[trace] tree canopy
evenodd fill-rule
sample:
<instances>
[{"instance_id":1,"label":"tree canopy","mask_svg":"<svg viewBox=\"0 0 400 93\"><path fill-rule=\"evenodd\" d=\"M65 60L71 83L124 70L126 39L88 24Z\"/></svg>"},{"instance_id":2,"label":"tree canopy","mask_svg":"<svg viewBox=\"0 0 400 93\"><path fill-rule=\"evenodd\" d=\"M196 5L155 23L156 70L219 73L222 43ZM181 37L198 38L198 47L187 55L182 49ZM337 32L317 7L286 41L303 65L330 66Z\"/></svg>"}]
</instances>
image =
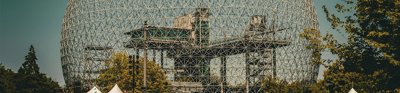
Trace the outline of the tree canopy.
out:
<instances>
[{"instance_id":1,"label":"tree canopy","mask_svg":"<svg viewBox=\"0 0 400 93\"><path fill-rule=\"evenodd\" d=\"M39 71L39 67L36 62L37 58L35 53L35 49L34 49L33 45L31 45L29 50L28 55L25 56L25 61L22 65L18 71L18 73L28 75L36 75L40 73Z\"/></svg>"},{"instance_id":2,"label":"tree canopy","mask_svg":"<svg viewBox=\"0 0 400 93\"><path fill-rule=\"evenodd\" d=\"M60 87L57 82L53 81L52 79L48 77L44 74L39 72L39 67L36 62L37 58L35 54L35 51L33 46L31 45L27 56L25 56L25 61L22 65L18 71L19 72L14 75L15 82L14 83L16 86L16 91L19 93L56 93L59 89L60 91Z\"/></svg>"},{"instance_id":3,"label":"tree canopy","mask_svg":"<svg viewBox=\"0 0 400 93\"><path fill-rule=\"evenodd\" d=\"M348 42L344 43L338 43L335 37L331 34L327 34L323 39L324 41L323 48L328 49L333 54L337 55L339 59L333 60L333 63L328 65L328 69L324 74L324 79L317 84L324 87L320 89L332 92L347 92L352 88L353 88L360 92L393 92L400 89L400 67L399 63L400 55L399 57L400 39L399 33L400 21L400 0L359 0L355 1L351 0L344 0L344 4L337 4L335 7L337 11L333 13L323 6L327 19L331 24L332 28L339 32L343 32L348 34L347 38ZM353 15L338 16L338 14L346 15L345 14L351 14Z\"/></svg>"},{"instance_id":4,"label":"tree canopy","mask_svg":"<svg viewBox=\"0 0 400 93\"><path fill-rule=\"evenodd\" d=\"M25 56L25 61L22 65L18 71L18 73L15 73L9 69L7 69L2 65L0 63L0 93L57 93L61 89L57 82L53 81L52 79L48 77L44 74L39 72L39 67L36 62L37 58L36 59L35 51L33 46L30 46L30 48L27 56Z\"/></svg>"},{"instance_id":5,"label":"tree canopy","mask_svg":"<svg viewBox=\"0 0 400 93\"><path fill-rule=\"evenodd\" d=\"M139 58L139 60L135 60L135 58L131 58L125 53L121 52L117 52L112 55L112 56L111 60L107 61L106 62L107 69L104 70L100 75L97 80L97 84L101 87L105 87L101 90L106 91L111 90L112 87L116 84L118 84L122 90L125 90L132 91L133 84L132 80L134 79L135 80L135 84L134 93L138 93L142 92L141 88L143 83L143 68L142 66L144 62L144 58ZM147 90L150 92L162 93L166 93L170 92L169 87L168 88L169 83L166 79L166 76L159 65L152 61L147 61ZM134 75L133 76L131 72L130 74L130 69L133 69L134 73Z\"/></svg>"},{"instance_id":6,"label":"tree canopy","mask_svg":"<svg viewBox=\"0 0 400 93\"><path fill-rule=\"evenodd\" d=\"M307 93L312 91L308 88L311 86L310 83L308 83L301 81L289 82L282 80L278 79L280 78L269 76L267 76L262 80L260 85L258 86L262 87L260 89L261 92L272 93Z\"/></svg>"},{"instance_id":7,"label":"tree canopy","mask_svg":"<svg viewBox=\"0 0 400 93\"><path fill-rule=\"evenodd\" d=\"M13 78L15 73L9 69L5 68L1 63L0 66L0 93L14 93L16 89L15 87L15 83L13 82L14 80Z\"/></svg>"}]
</instances>

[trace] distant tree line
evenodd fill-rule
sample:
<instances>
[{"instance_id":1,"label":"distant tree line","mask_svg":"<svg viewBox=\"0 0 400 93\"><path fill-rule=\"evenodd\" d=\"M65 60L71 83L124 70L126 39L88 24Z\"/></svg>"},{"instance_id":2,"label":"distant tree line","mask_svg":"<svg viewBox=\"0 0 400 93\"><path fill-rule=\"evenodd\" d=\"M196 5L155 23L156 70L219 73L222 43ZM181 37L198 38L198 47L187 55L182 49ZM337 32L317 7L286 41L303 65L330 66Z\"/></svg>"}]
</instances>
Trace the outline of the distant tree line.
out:
<instances>
[{"instance_id":1,"label":"distant tree line","mask_svg":"<svg viewBox=\"0 0 400 93\"><path fill-rule=\"evenodd\" d=\"M30 46L29 52L27 53L29 54L25 56L25 61L19 69L17 73L16 73L0 64L0 93L56 93L60 92L60 87L57 82L53 81L52 79L48 77L44 74L40 72L39 71L39 67L36 62L37 58L35 54L34 46Z\"/></svg>"}]
</instances>

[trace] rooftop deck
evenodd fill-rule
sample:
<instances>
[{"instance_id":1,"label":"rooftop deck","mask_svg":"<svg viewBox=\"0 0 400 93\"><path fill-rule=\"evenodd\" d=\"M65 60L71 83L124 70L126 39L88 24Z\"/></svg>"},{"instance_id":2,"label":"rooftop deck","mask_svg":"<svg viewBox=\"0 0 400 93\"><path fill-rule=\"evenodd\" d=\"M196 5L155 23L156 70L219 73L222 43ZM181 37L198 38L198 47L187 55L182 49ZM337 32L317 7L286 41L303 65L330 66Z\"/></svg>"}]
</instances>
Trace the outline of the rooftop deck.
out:
<instances>
[{"instance_id":1,"label":"rooftop deck","mask_svg":"<svg viewBox=\"0 0 400 93\"><path fill-rule=\"evenodd\" d=\"M266 38L233 38L218 42L215 42L203 45L198 45L193 42L194 41L189 34L190 30L188 29L171 28L161 27L148 27L150 28L148 33L150 33L149 37L146 42L147 45L147 49L156 50L175 50L173 51L169 51L167 55L170 57L174 57L197 56L204 56L208 57L217 56L223 56L239 54L249 52L255 52L261 49L272 48L270 49L289 45L291 43L287 40L273 40ZM143 32L145 32L138 29L124 34L128 35L132 35L133 39L125 43L125 47L130 48L142 49L146 48L144 39ZM171 33L183 33L183 32L187 34L177 34L175 37L174 34L168 34ZM159 34L153 34L157 32Z\"/></svg>"}]
</instances>

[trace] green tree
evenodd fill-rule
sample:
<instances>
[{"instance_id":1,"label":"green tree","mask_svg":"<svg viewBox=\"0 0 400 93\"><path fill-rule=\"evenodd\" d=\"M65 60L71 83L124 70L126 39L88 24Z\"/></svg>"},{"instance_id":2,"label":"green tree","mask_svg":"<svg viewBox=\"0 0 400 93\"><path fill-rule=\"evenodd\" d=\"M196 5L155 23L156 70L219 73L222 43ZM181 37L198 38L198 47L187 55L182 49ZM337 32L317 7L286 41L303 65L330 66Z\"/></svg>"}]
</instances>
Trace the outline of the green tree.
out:
<instances>
[{"instance_id":1,"label":"green tree","mask_svg":"<svg viewBox=\"0 0 400 93\"><path fill-rule=\"evenodd\" d=\"M313 84L316 82L304 81L297 81L289 83L289 82L281 80L276 77L269 76L262 80L261 84L261 88L262 92L273 93L308 93L313 91L317 91L322 90L318 88L321 86L317 84ZM321 52L325 49L325 45L323 44L323 40L318 29L306 28L301 34L300 32L300 37L308 41L306 48L311 50L312 52L311 57L312 55L311 61L314 65L314 69L318 69L319 64L320 65L325 65L321 57ZM315 78L316 80L316 77L312 77ZM319 92L318 92L316 93L321 93Z\"/></svg>"},{"instance_id":2,"label":"green tree","mask_svg":"<svg viewBox=\"0 0 400 93\"><path fill-rule=\"evenodd\" d=\"M138 93L142 92L141 89L143 82L143 70L142 66L144 62L144 58L139 58L139 61L134 62L134 66L138 68L133 69L135 70L133 71L137 71L136 75L132 75L129 73L130 67L129 60L133 60L134 59L129 59L128 55L125 53L119 52L112 54L112 59L108 61L106 61L106 65L108 68L103 72L100 75L96 81L99 86L104 87L102 90L105 91L111 90L112 87L116 84L118 84L121 89L124 90L128 90L132 91L132 80L134 77L135 81L135 88L133 92ZM166 80L166 76L159 65L152 61L147 61L147 90L150 92L162 93L166 93L170 92L169 87L168 88L169 82Z\"/></svg>"},{"instance_id":3,"label":"green tree","mask_svg":"<svg viewBox=\"0 0 400 93\"><path fill-rule=\"evenodd\" d=\"M18 71L18 73L14 76L15 80L16 88L17 92L22 93L56 93L59 88L60 90L60 87L57 82L56 82L45 76L46 75L39 72L39 68L36 62L37 59L35 53L34 47L31 45L27 56L25 56L25 61L22 65Z\"/></svg>"},{"instance_id":4,"label":"green tree","mask_svg":"<svg viewBox=\"0 0 400 93\"><path fill-rule=\"evenodd\" d=\"M343 31L348 34L347 43L338 43L336 39L330 34L324 37L325 44L324 47L330 50L334 54L338 56L338 59L333 61L333 64L329 65L327 70L324 74L324 79L319 85L324 86L325 89L331 92L348 92L351 88L355 88L357 91L364 92L392 92L397 89L400 89L400 75L399 50L400 38L399 34L400 20L399 22L400 14L400 0L358 0L355 2L351 0L344 0L345 4L339 4L335 5L337 12L333 13L327 10L326 6L322 6L325 12L328 20L331 24L332 28L340 32ZM338 16L335 14L347 14L349 13L353 15ZM351 7L347 7L348 4Z\"/></svg>"},{"instance_id":5,"label":"green tree","mask_svg":"<svg viewBox=\"0 0 400 93\"><path fill-rule=\"evenodd\" d=\"M354 34L360 35L365 41L369 45L377 49L376 51L383 55L383 58L388 61L393 65L400 66L400 0L368 0L370 1L363 0L359 0L357 3L355 16L357 17L357 22L360 27L354 27Z\"/></svg>"},{"instance_id":6,"label":"green tree","mask_svg":"<svg viewBox=\"0 0 400 93\"><path fill-rule=\"evenodd\" d=\"M26 75L36 75L40 73L39 71L39 67L36 62L37 58L35 54L35 51L33 46L31 45L27 56L25 56L25 61L22 65L18 71L18 73Z\"/></svg>"},{"instance_id":7,"label":"green tree","mask_svg":"<svg viewBox=\"0 0 400 93\"><path fill-rule=\"evenodd\" d=\"M311 86L310 85L308 82L300 81L290 82L290 83L283 80L281 80L275 77L273 77L269 76L262 80L260 87L261 86L260 90L262 91L260 92L273 93L308 93L312 91L307 88Z\"/></svg>"},{"instance_id":8,"label":"green tree","mask_svg":"<svg viewBox=\"0 0 400 93\"><path fill-rule=\"evenodd\" d=\"M16 89L15 87L15 83L12 81L14 81L13 76L14 78L15 73L9 69L6 69L1 63L0 65L0 93L14 93Z\"/></svg>"},{"instance_id":9,"label":"green tree","mask_svg":"<svg viewBox=\"0 0 400 93\"><path fill-rule=\"evenodd\" d=\"M287 93L288 91L288 87L287 89L288 82L281 80L275 77L269 77L271 76L267 77L263 80L262 79L261 86L261 90L265 91L267 93Z\"/></svg>"},{"instance_id":10,"label":"green tree","mask_svg":"<svg viewBox=\"0 0 400 93\"><path fill-rule=\"evenodd\" d=\"M300 32L300 37L304 39L308 40L308 45L306 47L307 49L311 49L312 53L312 58L311 60L314 66L318 67L319 65L323 64L323 60L321 58L321 52L323 52L324 48L324 44L321 42L323 41L321 35L320 36L320 31L316 29L306 28L308 29L304 29L304 30L301 34Z\"/></svg>"}]
</instances>

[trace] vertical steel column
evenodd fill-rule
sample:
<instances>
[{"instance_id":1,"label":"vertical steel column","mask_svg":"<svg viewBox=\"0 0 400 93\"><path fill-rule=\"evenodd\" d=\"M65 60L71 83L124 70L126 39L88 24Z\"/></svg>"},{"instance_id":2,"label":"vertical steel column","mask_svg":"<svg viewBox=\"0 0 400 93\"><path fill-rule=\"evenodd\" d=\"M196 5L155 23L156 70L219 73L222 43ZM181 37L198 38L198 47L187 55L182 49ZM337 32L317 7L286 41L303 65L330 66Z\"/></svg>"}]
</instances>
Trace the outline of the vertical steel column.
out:
<instances>
[{"instance_id":1,"label":"vertical steel column","mask_svg":"<svg viewBox=\"0 0 400 93\"><path fill-rule=\"evenodd\" d=\"M160 59L161 63L161 67L163 70L164 66L164 51L165 50L161 49Z\"/></svg>"},{"instance_id":2,"label":"vertical steel column","mask_svg":"<svg viewBox=\"0 0 400 93\"><path fill-rule=\"evenodd\" d=\"M221 58L221 66L222 64L221 71L221 76L222 80L221 85L221 93L224 93L224 87L226 84L226 58L227 57L223 56Z\"/></svg>"},{"instance_id":3,"label":"vertical steel column","mask_svg":"<svg viewBox=\"0 0 400 93\"><path fill-rule=\"evenodd\" d=\"M152 58L153 62L157 63L156 62L156 50L154 49L152 50L153 54L153 60Z\"/></svg>"},{"instance_id":4,"label":"vertical steel column","mask_svg":"<svg viewBox=\"0 0 400 93\"><path fill-rule=\"evenodd\" d=\"M273 55L272 62L273 60L273 77L276 77L277 76L276 69L277 65L276 67L276 47L275 45L272 49ZM274 33L273 31L273 41L275 41L275 33L276 29L275 31L275 26L273 26L274 31L273 29Z\"/></svg>"},{"instance_id":5,"label":"vertical steel column","mask_svg":"<svg viewBox=\"0 0 400 93\"><path fill-rule=\"evenodd\" d=\"M275 19L277 19L277 10L274 10L274 15L273 13L274 17L274 18L272 22L272 31L271 29L272 33L273 36L271 37L273 37L272 40L275 41L276 35L275 35L277 31L278 31L275 23ZM278 46L274 46L272 49L273 55L273 60L272 58L273 62L273 75L275 78L277 74L276 71L276 66L277 68L276 63L276 47Z\"/></svg>"},{"instance_id":6,"label":"vertical steel column","mask_svg":"<svg viewBox=\"0 0 400 93\"><path fill-rule=\"evenodd\" d=\"M147 71L146 73L147 65L147 51L148 47L147 42L147 34L148 26L147 21L145 21L144 26L144 47L145 45L144 50L144 56L143 71L144 75L143 80L143 93L146 93L147 91L147 83L146 85L147 81Z\"/></svg>"},{"instance_id":7,"label":"vertical steel column","mask_svg":"<svg viewBox=\"0 0 400 93\"><path fill-rule=\"evenodd\" d=\"M140 65L139 62L139 57L140 59L139 54L139 48L137 48L136 51L136 55L134 57L134 61L132 65L133 65L133 75L134 73L132 80L132 82L133 86L132 84L133 90L131 91L135 92L136 84L136 78L135 77L137 76L134 76L139 74L138 71L139 73L138 69L140 69L136 66L136 63L139 63L137 65Z\"/></svg>"},{"instance_id":8,"label":"vertical steel column","mask_svg":"<svg viewBox=\"0 0 400 93\"><path fill-rule=\"evenodd\" d=\"M249 93L249 89L250 79L250 71L249 62L250 64L249 59L250 61L249 56L250 56L248 52L246 52L245 55L245 65L246 63L245 69L246 81L245 85L246 83L246 93Z\"/></svg>"}]
</instances>

